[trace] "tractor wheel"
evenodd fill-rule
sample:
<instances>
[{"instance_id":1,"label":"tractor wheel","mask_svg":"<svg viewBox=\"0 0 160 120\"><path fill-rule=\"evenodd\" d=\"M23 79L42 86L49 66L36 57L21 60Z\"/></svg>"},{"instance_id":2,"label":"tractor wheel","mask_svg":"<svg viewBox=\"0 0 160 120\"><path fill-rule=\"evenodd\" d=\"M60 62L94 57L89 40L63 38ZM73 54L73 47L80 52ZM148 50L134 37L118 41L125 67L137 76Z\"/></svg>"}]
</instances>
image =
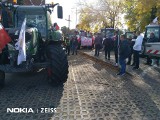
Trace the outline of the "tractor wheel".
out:
<instances>
[{"instance_id":1,"label":"tractor wheel","mask_svg":"<svg viewBox=\"0 0 160 120\"><path fill-rule=\"evenodd\" d=\"M49 60L50 64L50 67L48 69L48 79L49 83L51 83L53 85L61 85L67 81L68 75L68 66L69 68L68 64L67 55L66 56L65 52L62 47L61 44L55 44L53 45L49 45L47 48L47 56Z\"/></svg>"},{"instance_id":2,"label":"tractor wheel","mask_svg":"<svg viewBox=\"0 0 160 120\"><path fill-rule=\"evenodd\" d=\"M4 72L0 70L0 88L4 87L5 83L5 72Z\"/></svg>"}]
</instances>

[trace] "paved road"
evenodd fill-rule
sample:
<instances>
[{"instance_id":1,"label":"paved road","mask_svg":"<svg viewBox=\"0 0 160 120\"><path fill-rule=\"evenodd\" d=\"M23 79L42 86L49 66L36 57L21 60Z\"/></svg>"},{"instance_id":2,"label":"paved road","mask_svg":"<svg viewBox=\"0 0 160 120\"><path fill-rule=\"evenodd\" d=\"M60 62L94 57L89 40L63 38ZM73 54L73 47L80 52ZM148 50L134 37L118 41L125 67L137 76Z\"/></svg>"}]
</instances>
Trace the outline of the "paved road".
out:
<instances>
[{"instance_id":1,"label":"paved road","mask_svg":"<svg viewBox=\"0 0 160 120\"><path fill-rule=\"evenodd\" d=\"M157 79L160 75L159 72L160 74L160 66L154 66L156 65L152 66L147 65L143 64L146 63L146 58L140 58L140 69L135 71L136 70L132 70L133 66L127 65L126 70L128 73L133 75L136 76L138 75L142 77L142 78L146 76L144 75L152 74L153 78L153 79ZM81 50L80 52L85 54L89 56L105 62L114 66L115 66L115 60L114 53L112 50L111 55L111 59L109 60L105 59L104 52L105 51L101 51L100 54L100 56L99 57L95 57L94 54L94 50Z\"/></svg>"},{"instance_id":2,"label":"paved road","mask_svg":"<svg viewBox=\"0 0 160 120\"><path fill-rule=\"evenodd\" d=\"M68 57L70 66L69 69L69 77L67 81L64 86L56 87L52 87L47 83L46 78L45 71L41 71L37 73L7 74L6 79L6 87L0 90L0 120L65 120L133 120L160 120L160 85L159 74L153 77L153 74L149 74L146 79L138 75L133 76L127 75L120 77L116 76L117 71L108 67L102 65L85 58L85 57L78 55L76 56L72 56ZM20 108L32 108L34 111L34 113L7 113L7 108ZM41 113L44 108L56 108L56 111L46 110L45 113Z\"/></svg>"}]
</instances>

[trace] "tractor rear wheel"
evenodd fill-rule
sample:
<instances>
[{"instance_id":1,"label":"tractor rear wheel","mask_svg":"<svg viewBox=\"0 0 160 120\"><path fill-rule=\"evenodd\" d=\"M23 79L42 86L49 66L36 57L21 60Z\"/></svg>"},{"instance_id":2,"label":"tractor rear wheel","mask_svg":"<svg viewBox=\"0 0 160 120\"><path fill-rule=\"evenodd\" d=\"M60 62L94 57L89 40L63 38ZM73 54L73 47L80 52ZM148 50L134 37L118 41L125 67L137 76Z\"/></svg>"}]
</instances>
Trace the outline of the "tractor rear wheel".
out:
<instances>
[{"instance_id":1,"label":"tractor rear wheel","mask_svg":"<svg viewBox=\"0 0 160 120\"><path fill-rule=\"evenodd\" d=\"M61 85L67 81L68 75L68 66L69 68L68 64L67 55L66 56L65 52L62 47L61 44L52 44L54 45L49 45L47 48L47 53L48 59L50 63L50 67L48 69L48 79L49 83L51 83L53 85Z\"/></svg>"},{"instance_id":2,"label":"tractor rear wheel","mask_svg":"<svg viewBox=\"0 0 160 120\"><path fill-rule=\"evenodd\" d=\"M0 88L4 87L5 83L5 72L0 70Z\"/></svg>"}]
</instances>

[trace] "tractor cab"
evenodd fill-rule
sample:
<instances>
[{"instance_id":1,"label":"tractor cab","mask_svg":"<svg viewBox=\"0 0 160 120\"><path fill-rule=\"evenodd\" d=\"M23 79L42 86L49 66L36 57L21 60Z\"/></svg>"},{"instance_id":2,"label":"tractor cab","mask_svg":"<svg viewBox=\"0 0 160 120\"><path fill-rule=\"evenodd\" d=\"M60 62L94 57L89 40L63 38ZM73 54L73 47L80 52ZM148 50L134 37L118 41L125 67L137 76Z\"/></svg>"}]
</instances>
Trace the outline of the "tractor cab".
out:
<instances>
[{"instance_id":1,"label":"tractor cab","mask_svg":"<svg viewBox=\"0 0 160 120\"><path fill-rule=\"evenodd\" d=\"M45 38L47 37L47 33L48 27L52 26L51 25L51 21L49 16L50 16L48 12L45 11L44 7L40 6L20 6L16 8L16 11L14 16L15 18L15 26L16 28L20 28L25 18L26 18L26 27L30 27L30 28L34 27L38 29L41 34L42 37ZM47 18L48 20L50 22L47 22Z\"/></svg>"},{"instance_id":2,"label":"tractor cab","mask_svg":"<svg viewBox=\"0 0 160 120\"><path fill-rule=\"evenodd\" d=\"M146 29L144 37L144 47L145 49L144 54L151 57L159 57L160 59L160 25L156 24L154 24L146 26ZM155 37L154 41L149 41L150 37L151 32L152 33L154 33Z\"/></svg>"},{"instance_id":3,"label":"tractor cab","mask_svg":"<svg viewBox=\"0 0 160 120\"><path fill-rule=\"evenodd\" d=\"M146 26L146 29L144 37L144 41L147 43L150 37L150 33L154 33L155 36L157 40L157 42L160 42L160 25L150 25Z\"/></svg>"}]
</instances>

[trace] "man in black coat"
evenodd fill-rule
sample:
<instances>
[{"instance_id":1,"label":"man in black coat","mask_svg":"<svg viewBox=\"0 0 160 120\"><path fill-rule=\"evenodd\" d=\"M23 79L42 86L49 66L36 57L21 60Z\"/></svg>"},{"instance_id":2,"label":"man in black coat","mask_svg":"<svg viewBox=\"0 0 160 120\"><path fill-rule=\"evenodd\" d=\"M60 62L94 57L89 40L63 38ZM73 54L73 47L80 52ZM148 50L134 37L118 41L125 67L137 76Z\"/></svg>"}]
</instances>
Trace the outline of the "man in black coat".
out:
<instances>
[{"instance_id":1,"label":"man in black coat","mask_svg":"<svg viewBox=\"0 0 160 120\"><path fill-rule=\"evenodd\" d=\"M77 55L78 41L77 38L76 33L75 34L72 38L72 43L71 41L72 45L72 55L74 55L74 53Z\"/></svg>"},{"instance_id":2,"label":"man in black coat","mask_svg":"<svg viewBox=\"0 0 160 120\"><path fill-rule=\"evenodd\" d=\"M132 62L131 66L135 66L135 60L134 51L133 47L137 38L136 32L135 30L133 34L134 34L131 44L131 48L132 46L131 51L131 60L133 55L133 64Z\"/></svg>"},{"instance_id":3,"label":"man in black coat","mask_svg":"<svg viewBox=\"0 0 160 120\"><path fill-rule=\"evenodd\" d=\"M102 44L103 38L102 38L100 33L98 33L96 37L94 42L95 46L95 56L97 56L98 58L100 50L102 46Z\"/></svg>"},{"instance_id":4,"label":"man in black coat","mask_svg":"<svg viewBox=\"0 0 160 120\"><path fill-rule=\"evenodd\" d=\"M128 40L131 50L131 52L128 58L127 66L128 65L130 65L132 60L133 51L133 47L135 43L135 40L131 38L133 37L131 36L130 35ZM133 59L134 59L134 58L133 57Z\"/></svg>"},{"instance_id":5,"label":"man in black coat","mask_svg":"<svg viewBox=\"0 0 160 120\"><path fill-rule=\"evenodd\" d=\"M106 37L103 42L103 43L105 50L105 58L106 60L108 56L108 60L110 60L110 53L112 45L112 39L108 37Z\"/></svg>"},{"instance_id":6,"label":"man in black coat","mask_svg":"<svg viewBox=\"0 0 160 120\"><path fill-rule=\"evenodd\" d=\"M118 47L119 47L118 43L119 45L118 40L118 31L116 31L115 33L114 40L114 44L113 42L114 46L114 50L115 58L115 63L116 61L115 65L118 66Z\"/></svg>"}]
</instances>

